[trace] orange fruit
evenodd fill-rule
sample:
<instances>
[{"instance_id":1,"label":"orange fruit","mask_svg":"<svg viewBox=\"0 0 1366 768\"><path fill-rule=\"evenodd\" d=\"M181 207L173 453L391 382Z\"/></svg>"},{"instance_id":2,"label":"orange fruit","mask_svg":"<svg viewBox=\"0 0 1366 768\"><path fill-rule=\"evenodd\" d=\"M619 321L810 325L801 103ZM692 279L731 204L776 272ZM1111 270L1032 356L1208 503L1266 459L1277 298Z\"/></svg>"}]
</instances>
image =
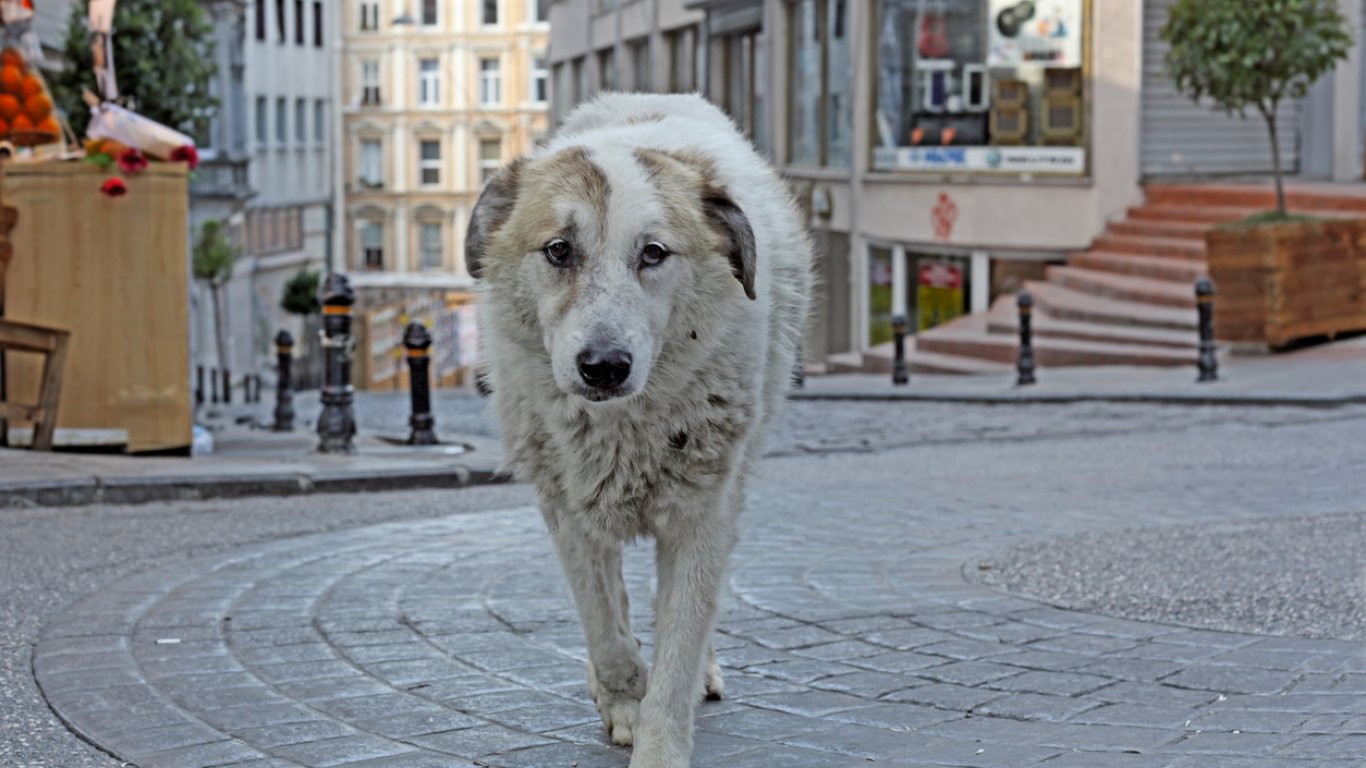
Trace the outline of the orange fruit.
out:
<instances>
[{"instance_id":1,"label":"orange fruit","mask_svg":"<svg viewBox=\"0 0 1366 768\"><path fill-rule=\"evenodd\" d=\"M8 122L0 118L0 137L7 137L11 134L11 129Z\"/></svg>"},{"instance_id":2,"label":"orange fruit","mask_svg":"<svg viewBox=\"0 0 1366 768\"><path fill-rule=\"evenodd\" d=\"M20 67L10 64L6 64L0 67L0 89L7 93L20 93L20 89L24 79L24 73Z\"/></svg>"},{"instance_id":3,"label":"orange fruit","mask_svg":"<svg viewBox=\"0 0 1366 768\"><path fill-rule=\"evenodd\" d=\"M0 64L17 66L21 68L25 65L25 59L18 49L13 47L9 47L0 52Z\"/></svg>"},{"instance_id":4,"label":"orange fruit","mask_svg":"<svg viewBox=\"0 0 1366 768\"><path fill-rule=\"evenodd\" d=\"M55 137L61 133L60 125L54 115L49 115L36 125L38 132Z\"/></svg>"},{"instance_id":5,"label":"orange fruit","mask_svg":"<svg viewBox=\"0 0 1366 768\"><path fill-rule=\"evenodd\" d=\"M35 128L33 121L27 115L19 114L13 119L12 124L13 132L19 134L32 133Z\"/></svg>"},{"instance_id":6,"label":"orange fruit","mask_svg":"<svg viewBox=\"0 0 1366 768\"><path fill-rule=\"evenodd\" d=\"M28 74L23 77L19 90L19 95L25 98L44 92L44 86L42 80L34 74Z\"/></svg>"},{"instance_id":7,"label":"orange fruit","mask_svg":"<svg viewBox=\"0 0 1366 768\"><path fill-rule=\"evenodd\" d=\"M35 124L41 121L52 113L53 106L51 100L46 94L38 93L27 98L24 103L23 111Z\"/></svg>"},{"instance_id":8,"label":"orange fruit","mask_svg":"<svg viewBox=\"0 0 1366 768\"><path fill-rule=\"evenodd\" d=\"M17 97L9 94L0 94L0 117L11 121L20 113L22 105Z\"/></svg>"}]
</instances>

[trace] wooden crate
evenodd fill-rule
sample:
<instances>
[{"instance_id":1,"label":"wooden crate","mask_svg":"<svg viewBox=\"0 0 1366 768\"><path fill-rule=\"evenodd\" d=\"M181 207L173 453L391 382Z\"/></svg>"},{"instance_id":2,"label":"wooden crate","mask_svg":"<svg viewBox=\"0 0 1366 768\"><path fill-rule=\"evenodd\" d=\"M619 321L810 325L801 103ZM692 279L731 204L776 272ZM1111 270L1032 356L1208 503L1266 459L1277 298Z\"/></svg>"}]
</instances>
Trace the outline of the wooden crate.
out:
<instances>
[{"instance_id":1,"label":"wooden crate","mask_svg":"<svg viewBox=\"0 0 1366 768\"><path fill-rule=\"evenodd\" d=\"M1215 228L1206 234L1209 270L1217 291L1214 317L1216 339L1278 348L1303 338L1366 330L1366 220L1323 220L1248 227Z\"/></svg>"},{"instance_id":2,"label":"wooden crate","mask_svg":"<svg viewBox=\"0 0 1366 768\"><path fill-rule=\"evenodd\" d=\"M129 452L187 452L192 438L188 313L188 185L184 164L154 164L146 171L128 179L129 195L113 199L99 192L106 173L88 163L11 164L5 166L0 199L18 209L18 224L12 235L13 251L5 286L5 317L66 329L72 333L59 409L58 429L127 429ZM30 355L8 356L9 396L36 401L40 360Z\"/></svg>"}]
</instances>

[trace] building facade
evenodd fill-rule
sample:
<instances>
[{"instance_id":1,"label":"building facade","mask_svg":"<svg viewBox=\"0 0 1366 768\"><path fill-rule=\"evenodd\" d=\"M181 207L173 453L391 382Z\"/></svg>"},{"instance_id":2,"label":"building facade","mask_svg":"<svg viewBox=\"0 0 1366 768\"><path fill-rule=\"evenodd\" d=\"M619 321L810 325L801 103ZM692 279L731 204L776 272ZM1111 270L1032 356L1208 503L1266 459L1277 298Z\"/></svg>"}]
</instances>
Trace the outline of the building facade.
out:
<instances>
[{"instance_id":1,"label":"building facade","mask_svg":"<svg viewBox=\"0 0 1366 768\"><path fill-rule=\"evenodd\" d=\"M831 355L861 352L890 340L892 316L905 313L919 329L988 307L994 294L1015 288L1018 276L1087 246L1116 218L1143 199L1143 184L1154 180L1268 173L1271 159L1264 123L1227 117L1179 96L1162 69L1165 46L1158 35L1173 0L1056 0L1046 3L988 0L557 0L552 7L551 61L557 117L601 89L699 90L726 109L787 176L808 218L819 255L820 296L806 348L808 362L819 365ZM1278 117L1282 156L1301 177L1348 181L1362 178L1362 142L1366 132L1366 86L1360 46L1364 0L1339 0L1359 39L1352 58L1320 82L1302 103L1286 104Z\"/></svg>"},{"instance_id":2,"label":"building facade","mask_svg":"<svg viewBox=\"0 0 1366 768\"><path fill-rule=\"evenodd\" d=\"M463 260L464 229L485 180L505 162L530 150L546 132L550 82L545 56L548 28L548 0L350 0L343 4L344 194L344 268L360 286L455 288L471 285Z\"/></svg>"}]
</instances>

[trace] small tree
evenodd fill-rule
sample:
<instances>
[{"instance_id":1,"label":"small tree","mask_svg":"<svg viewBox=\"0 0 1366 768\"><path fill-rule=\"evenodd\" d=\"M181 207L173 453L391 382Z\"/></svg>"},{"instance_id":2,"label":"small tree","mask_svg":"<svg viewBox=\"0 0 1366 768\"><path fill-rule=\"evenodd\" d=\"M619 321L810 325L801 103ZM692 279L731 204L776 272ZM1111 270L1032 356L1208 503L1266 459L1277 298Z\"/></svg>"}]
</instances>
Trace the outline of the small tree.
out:
<instances>
[{"instance_id":1,"label":"small tree","mask_svg":"<svg viewBox=\"0 0 1366 768\"><path fill-rule=\"evenodd\" d=\"M318 295L322 273L302 268L285 284L280 305L285 312L303 317L319 313L322 309Z\"/></svg>"},{"instance_id":2,"label":"small tree","mask_svg":"<svg viewBox=\"0 0 1366 768\"><path fill-rule=\"evenodd\" d=\"M225 333L226 323L222 315L221 290L231 277L238 254L238 249L230 243L224 234L222 221L210 220L202 224L194 244L192 266L194 278L206 282L210 289L215 327L215 336L219 366L226 369L228 365L227 348Z\"/></svg>"},{"instance_id":3,"label":"small tree","mask_svg":"<svg viewBox=\"0 0 1366 768\"><path fill-rule=\"evenodd\" d=\"M1248 107L1255 108L1266 121L1271 141L1278 214L1286 214L1282 168L1275 119L1279 105L1286 99L1303 99L1312 83L1347 56L1352 43L1346 20L1337 8L1337 0L1177 0L1160 35L1170 46L1165 65L1178 90L1197 101L1208 96L1219 110L1245 118Z\"/></svg>"},{"instance_id":4,"label":"small tree","mask_svg":"<svg viewBox=\"0 0 1366 768\"><path fill-rule=\"evenodd\" d=\"M215 114L219 102L211 95L210 82L217 74L214 52L213 23L199 0L119 0L113 20L113 41L114 61L121 102L141 115L191 135L197 135L203 123ZM74 3L63 48L66 66L48 80L58 106L64 111L78 135L84 135L90 117L81 96L83 87L97 91L87 19L87 2Z\"/></svg>"}]
</instances>

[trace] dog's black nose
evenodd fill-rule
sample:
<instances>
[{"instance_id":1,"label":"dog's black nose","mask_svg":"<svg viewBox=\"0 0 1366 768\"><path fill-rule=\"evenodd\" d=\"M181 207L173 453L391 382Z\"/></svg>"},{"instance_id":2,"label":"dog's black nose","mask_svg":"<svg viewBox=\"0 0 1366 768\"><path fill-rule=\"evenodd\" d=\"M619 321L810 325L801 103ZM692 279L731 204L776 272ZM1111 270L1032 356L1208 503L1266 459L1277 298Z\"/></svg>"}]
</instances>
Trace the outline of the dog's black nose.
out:
<instances>
[{"instance_id":1,"label":"dog's black nose","mask_svg":"<svg viewBox=\"0 0 1366 768\"><path fill-rule=\"evenodd\" d=\"M590 386L602 389L612 389L622 384L630 376L632 357L630 353L619 349L588 348L578 354L577 359L578 370L583 381Z\"/></svg>"}]
</instances>

